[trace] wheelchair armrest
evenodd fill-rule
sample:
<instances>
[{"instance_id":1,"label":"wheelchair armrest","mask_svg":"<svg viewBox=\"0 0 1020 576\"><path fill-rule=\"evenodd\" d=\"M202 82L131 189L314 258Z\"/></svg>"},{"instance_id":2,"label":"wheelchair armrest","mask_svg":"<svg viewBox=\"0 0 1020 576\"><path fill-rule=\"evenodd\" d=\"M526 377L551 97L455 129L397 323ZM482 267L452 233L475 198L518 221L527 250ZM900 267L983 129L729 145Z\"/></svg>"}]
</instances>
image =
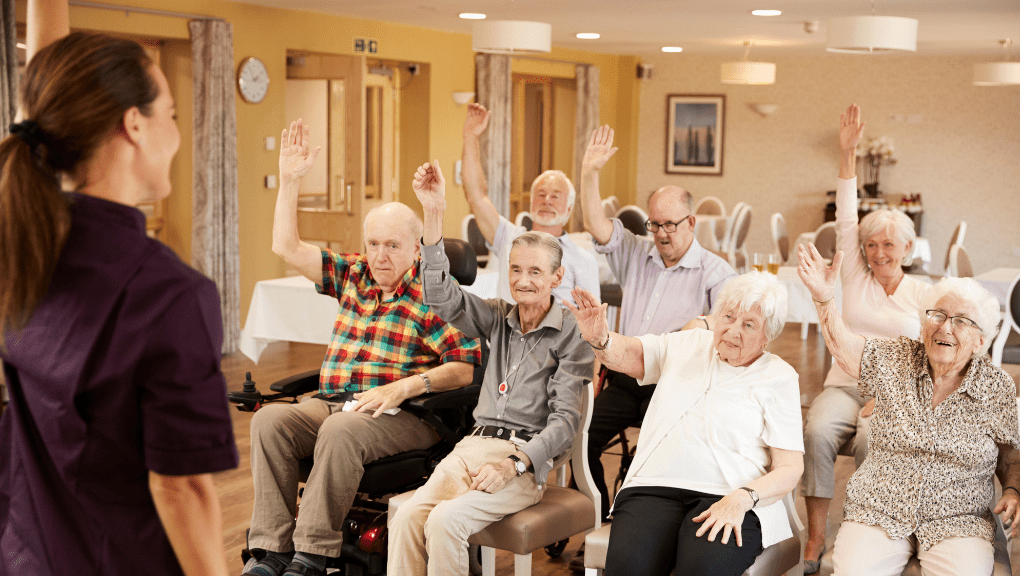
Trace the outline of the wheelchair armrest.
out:
<instances>
[{"instance_id":1,"label":"wheelchair armrest","mask_svg":"<svg viewBox=\"0 0 1020 576\"><path fill-rule=\"evenodd\" d=\"M319 381L320 371L318 369L301 373L278 381L270 385L271 390L278 392L282 395L296 397L309 392L317 391L319 387Z\"/></svg>"},{"instance_id":2,"label":"wheelchair armrest","mask_svg":"<svg viewBox=\"0 0 1020 576\"><path fill-rule=\"evenodd\" d=\"M459 389L425 394L405 401L402 407L414 412L425 410L445 409L476 405L479 397L481 386L476 384L472 384Z\"/></svg>"}]
</instances>

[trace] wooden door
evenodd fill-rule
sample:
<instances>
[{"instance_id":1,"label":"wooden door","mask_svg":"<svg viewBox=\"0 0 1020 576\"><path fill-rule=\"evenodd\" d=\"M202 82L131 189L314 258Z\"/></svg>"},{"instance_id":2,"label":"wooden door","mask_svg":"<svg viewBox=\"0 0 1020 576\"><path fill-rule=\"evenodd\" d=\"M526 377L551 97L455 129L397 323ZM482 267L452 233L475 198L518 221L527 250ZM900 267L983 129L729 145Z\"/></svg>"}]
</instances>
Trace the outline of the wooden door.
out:
<instances>
[{"instance_id":1,"label":"wooden door","mask_svg":"<svg viewBox=\"0 0 1020 576\"><path fill-rule=\"evenodd\" d=\"M303 240L327 242L337 252L363 252L362 220L368 208L365 197L365 85L366 71L365 58L357 56L321 55L315 54L291 54L288 60L287 79L328 79L328 149L325 154L328 165L328 186L326 208L298 208L298 232Z\"/></svg>"},{"instance_id":2,"label":"wooden door","mask_svg":"<svg viewBox=\"0 0 1020 576\"><path fill-rule=\"evenodd\" d=\"M376 67L371 69L365 79L365 99L366 105L365 128L365 204L366 212L382 204L396 200L398 195L399 141L399 91L394 90L393 79L397 71L394 67Z\"/></svg>"}]
</instances>

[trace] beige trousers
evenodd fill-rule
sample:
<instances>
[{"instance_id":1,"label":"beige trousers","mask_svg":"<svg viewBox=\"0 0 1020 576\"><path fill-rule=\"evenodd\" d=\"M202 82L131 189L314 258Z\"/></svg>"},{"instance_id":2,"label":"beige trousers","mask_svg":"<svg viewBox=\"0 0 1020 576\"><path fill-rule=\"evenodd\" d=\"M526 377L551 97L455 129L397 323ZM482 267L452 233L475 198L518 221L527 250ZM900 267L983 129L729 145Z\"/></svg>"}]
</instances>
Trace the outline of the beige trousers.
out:
<instances>
[{"instance_id":1,"label":"beige trousers","mask_svg":"<svg viewBox=\"0 0 1020 576\"><path fill-rule=\"evenodd\" d=\"M426 449L440 439L434 429L406 411L373 419L371 413L341 412L342 404L311 399L297 404L270 404L257 411L251 421L251 466L254 483L254 504L248 543L250 548L281 552L294 550L332 557L340 556L342 540L341 525L352 504L366 464L379 458L414 449ZM300 511L297 516L297 495L299 479L298 460L313 455L314 465L304 488Z\"/></svg>"},{"instance_id":2,"label":"beige trousers","mask_svg":"<svg viewBox=\"0 0 1020 576\"><path fill-rule=\"evenodd\" d=\"M513 478L499 491L493 494L469 489L473 479L470 473L484 465L498 463L517 450L511 442L492 438L467 437L457 444L453 452L442 461L424 486L418 489L412 497L400 507L389 523L389 538L387 568L389 574L406 576L427 574L434 575L467 575L469 571L468 538L491 523L540 502L543 492L531 472Z\"/></svg>"},{"instance_id":3,"label":"beige trousers","mask_svg":"<svg viewBox=\"0 0 1020 576\"><path fill-rule=\"evenodd\" d=\"M833 552L834 576L899 576L909 560L916 552L923 576L986 576L992 573L994 562L994 551L991 543L981 538L973 537L953 537L943 540L926 551L919 551L915 536L893 541L882 528L845 520L841 526L836 539Z\"/></svg>"}]
</instances>

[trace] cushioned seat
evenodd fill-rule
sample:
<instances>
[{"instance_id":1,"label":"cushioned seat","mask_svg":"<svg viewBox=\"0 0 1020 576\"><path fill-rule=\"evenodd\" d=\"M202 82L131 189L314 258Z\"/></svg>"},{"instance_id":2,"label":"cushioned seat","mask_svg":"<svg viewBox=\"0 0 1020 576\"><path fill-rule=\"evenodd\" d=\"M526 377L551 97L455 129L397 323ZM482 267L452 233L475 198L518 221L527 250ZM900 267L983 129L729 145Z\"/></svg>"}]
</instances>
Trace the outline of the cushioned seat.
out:
<instances>
[{"instance_id":1,"label":"cushioned seat","mask_svg":"<svg viewBox=\"0 0 1020 576\"><path fill-rule=\"evenodd\" d=\"M548 485L540 502L490 525L469 538L469 543L510 551L519 555L529 554L533 551L566 539L590 529L595 512L593 501L579 491L574 489Z\"/></svg>"}]
</instances>

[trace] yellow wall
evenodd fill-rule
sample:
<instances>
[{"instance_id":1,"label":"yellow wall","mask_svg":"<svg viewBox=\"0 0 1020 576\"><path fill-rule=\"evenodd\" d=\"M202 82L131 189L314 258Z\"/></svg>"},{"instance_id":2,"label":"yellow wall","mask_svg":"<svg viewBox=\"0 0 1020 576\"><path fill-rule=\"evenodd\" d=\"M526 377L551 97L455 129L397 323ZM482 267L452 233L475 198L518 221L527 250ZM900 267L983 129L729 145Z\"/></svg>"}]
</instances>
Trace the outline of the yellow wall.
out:
<instances>
[{"instance_id":1,"label":"yellow wall","mask_svg":"<svg viewBox=\"0 0 1020 576\"><path fill-rule=\"evenodd\" d=\"M266 136L278 137L287 120L284 116L284 89L287 49L324 53L352 54L354 36L379 40L376 58L430 64L428 76L416 78L416 83L428 79L429 93L409 95L417 108L428 112L418 123L402 117L403 132L427 130L427 155L421 159L402 158L402 164L413 164L438 157L444 170L449 169L448 186L449 204L444 233L459 237L459 222L469 212L460 187L453 184L452 167L461 154L461 129L466 110L453 102L450 92L474 90L474 62L470 35L440 32L407 26L215 0L118 0L117 4L220 17L233 24L234 56L236 62L253 55L265 62L271 78L269 93L261 104L253 105L237 99L237 108L242 318L246 313L255 282L283 275L285 266L270 250L275 191L263 188L264 176L277 173L277 152L263 149ZM71 7L71 26L77 28L184 41L169 48L168 75L174 76L181 113L180 126L185 134L191 125L187 22L183 19L90 8ZM633 80L632 67L620 73L620 63L630 58L556 49L549 57L598 64L602 71L602 118L615 125L636 127L631 117L621 122L617 105L617 81L621 77ZM188 260L190 249L190 146L183 146L175 165L175 191L171 201L169 242ZM611 167L620 186L632 187L633 177L627 183L620 180L632 170L622 158ZM400 182L400 198L410 204L409 182ZM630 141L637 135L631 128L618 131L618 138ZM17 1L19 21L24 22L25 2ZM628 82L620 79L621 88L633 99ZM620 108L634 114L628 103Z\"/></svg>"}]
</instances>

